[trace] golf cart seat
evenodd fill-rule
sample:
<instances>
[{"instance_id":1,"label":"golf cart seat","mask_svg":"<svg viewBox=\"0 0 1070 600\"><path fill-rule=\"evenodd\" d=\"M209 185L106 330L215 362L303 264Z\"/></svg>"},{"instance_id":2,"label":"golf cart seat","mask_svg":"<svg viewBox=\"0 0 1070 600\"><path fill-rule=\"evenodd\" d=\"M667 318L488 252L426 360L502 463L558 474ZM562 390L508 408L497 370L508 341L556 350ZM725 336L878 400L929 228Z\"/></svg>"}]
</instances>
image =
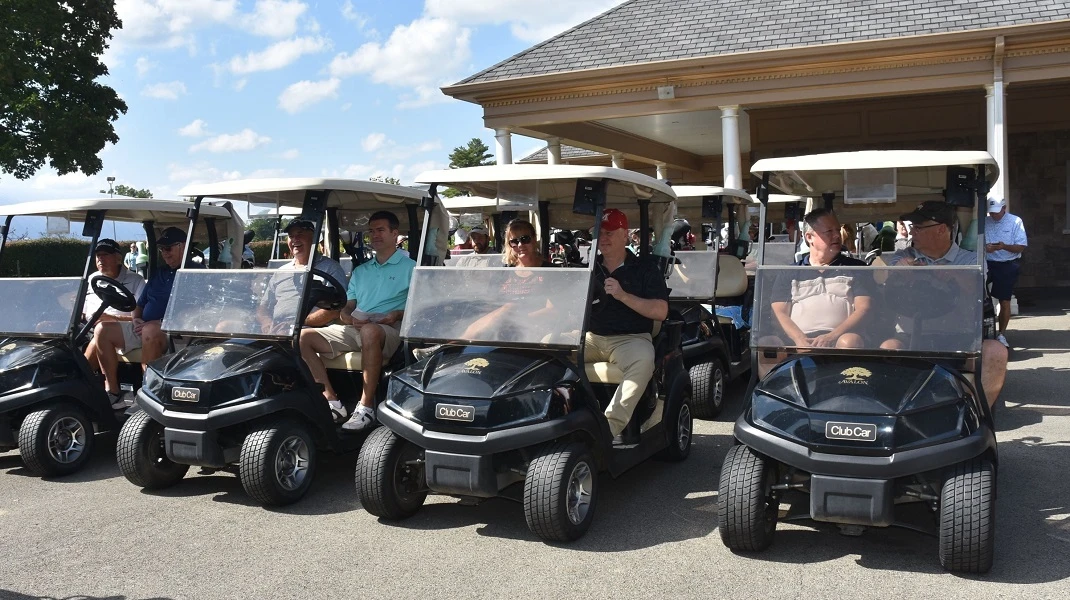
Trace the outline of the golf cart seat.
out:
<instances>
[{"instance_id":1,"label":"golf cart seat","mask_svg":"<svg viewBox=\"0 0 1070 600\"><path fill-rule=\"evenodd\" d=\"M141 360L141 348L137 348L131 351L117 354L119 362L134 364L140 364Z\"/></svg>"},{"instance_id":2,"label":"golf cart seat","mask_svg":"<svg viewBox=\"0 0 1070 600\"><path fill-rule=\"evenodd\" d=\"M718 271L716 289L716 295L717 299L738 297L745 294L748 288L748 279L746 271L741 261L735 257L727 254L723 254L718 256Z\"/></svg>"},{"instance_id":3,"label":"golf cart seat","mask_svg":"<svg viewBox=\"0 0 1070 600\"><path fill-rule=\"evenodd\" d=\"M362 354L359 350L355 352L347 352L341 353L333 358L324 358L324 366L328 369L351 371L362 371Z\"/></svg>"}]
</instances>

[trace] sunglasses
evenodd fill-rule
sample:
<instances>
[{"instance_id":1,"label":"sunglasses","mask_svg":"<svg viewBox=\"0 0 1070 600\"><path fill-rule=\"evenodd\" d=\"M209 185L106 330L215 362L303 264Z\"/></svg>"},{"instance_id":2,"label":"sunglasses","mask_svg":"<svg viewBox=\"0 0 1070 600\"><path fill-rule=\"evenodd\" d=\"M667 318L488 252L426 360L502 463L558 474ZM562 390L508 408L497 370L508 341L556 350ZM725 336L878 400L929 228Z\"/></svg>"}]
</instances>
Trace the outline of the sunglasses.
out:
<instances>
[{"instance_id":1,"label":"sunglasses","mask_svg":"<svg viewBox=\"0 0 1070 600\"><path fill-rule=\"evenodd\" d=\"M527 244L531 242L533 238L529 235L523 235L518 238L509 239L508 242L510 246L517 246L521 244Z\"/></svg>"}]
</instances>

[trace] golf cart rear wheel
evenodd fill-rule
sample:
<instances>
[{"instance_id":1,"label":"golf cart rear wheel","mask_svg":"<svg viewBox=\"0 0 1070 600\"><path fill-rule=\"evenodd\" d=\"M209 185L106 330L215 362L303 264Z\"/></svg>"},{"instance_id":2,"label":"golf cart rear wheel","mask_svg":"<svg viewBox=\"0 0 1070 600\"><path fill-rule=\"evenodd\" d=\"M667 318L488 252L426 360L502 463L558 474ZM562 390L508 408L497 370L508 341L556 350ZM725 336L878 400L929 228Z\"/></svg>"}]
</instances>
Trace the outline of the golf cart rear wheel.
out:
<instances>
[{"instance_id":1,"label":"golf cart rear wheel","mask_svg":"<svg viewBox=\"0 0 1070 600\"><path fill-rule=\"evenodd\" d=\"M691 398L685 388L683 392L684 396L677 405L676 411L671 415L666 415L665 419L666 429L669 436L668 446L657 454L657 459L673 462L683 461L689 456L693 434L693 418L691 408Z\"/></svg>"},{"instance_id":2,"label":"golf cart rear wheel","mask_svg":"<svg viewBox=\"0 0 1070 600\"><path fill-rule=\"evenodd\" d=\"M576 442L559 441L548 444L531 463L525 477L523 503L526 522L530 530L544 540L559 542L575 540L584 535L593 521L598 483L598 471L590 452L584 444Z\"/></svg>"},{"instance_id":3,"label":"golf cart rear wheel","mask_svg":"<svg viewBox=\"0 0 1070 600\"><path fill-rule=\"evenodd\" d=\"M173 486L183 479L190 467L184 464L175 463L167 457L164 441L164 427L156 422L145 411L139 411L128 419L121 429L118 437L116 449L118 464L123 475L133 484L146 489L160 489Z\"/></svg>"},{"instance_id":4,"label":"golf cart rear wheel","mask_svg":"<svg viewBox=\"0 0 1070 600\"><path fill-rule=\"evenodd\" d=\"M65 475L78 471L88 461L93 445L94 431L92 423L80 408L72 404L63 404L30 413L23 421L19 431L18 444L25 467L35 475L52 476Z\"/></svg>"},{"instance_id":5,"label":"golf cart rear wheel","mask_svg":"<svg viewBox=\"0 0 1070 600\"><path fill-rule=\"evenodd\" d=\"M241 447L239 475L242 484L247 493L262 504L279 506L295 502L303 497L311 485L315 469L316 451L313 438L302 425L285 419L262 426L247 435Z\"/></svg>"},{"instance_id":6,"label":"golf cart rear wheel","mask_svg":"<svg viewBox=\"0 0 1070 600\"><path fill-rule=\"evenodd\" d=\"M973 460L956 466L941 490L939 517L939 559L942 566L949 571L972 573L984 573L990 570L993 561L995 524L995 481L996 473L994 465L989 460Z\"/></svg>"},{"instance_id":7,"label":"golf cart rear wheel","mask_svg":"<svg viewBox=\"0 0 1070 600\"><path fill-rule=\"evenodd\" d=\"M778 514L778 503L772 494L772 487L775 481L775 472L773 466L746 446L738 444L729 450L720 473L718 500L718 528L723 542L728 548L738 551L761 551L769 547L772 542Z\"/></svg>"},{"instance_id":8,"label":"golf cart rear wheel","mask_svg":"<svg viewBox=\"0 0 1070 600\"><path fill-rule=\"evenodd\" d=\"M695 418L706 420L714 420L722 410L725 384L725 371L720 361L716 360L712 362L697 364L690 369L689 374L694 391L693 400L693 410Z\"/></svg>"},{"instance_id":9,"label":"golf cart rear wheel","mask_svg":"<svg viewBox=\"0 0 1070 600\"><path fill-rule=\"evenodd\" d=\"M361 503L366 511L375 516L391 520L400 520L414 515L422 506L428 493L422 465L423 452L420 448L396 435L386 427L379 427L374 430L364 442L357 459L355 477L356 489Z\"/></svg>"}]
</instances>

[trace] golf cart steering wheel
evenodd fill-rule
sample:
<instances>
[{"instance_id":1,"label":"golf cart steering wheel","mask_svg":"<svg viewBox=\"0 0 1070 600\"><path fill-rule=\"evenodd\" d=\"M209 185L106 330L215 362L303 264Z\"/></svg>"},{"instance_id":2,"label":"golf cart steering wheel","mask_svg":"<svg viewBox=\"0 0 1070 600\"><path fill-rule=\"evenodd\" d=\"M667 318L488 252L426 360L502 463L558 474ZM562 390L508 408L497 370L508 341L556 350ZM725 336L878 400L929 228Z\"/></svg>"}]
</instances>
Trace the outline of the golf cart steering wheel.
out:
<instances>
[{"instance_id":1,"label":"golf cart steering wheel","mask_svg":"<svg viewBox=\"0 0 1070 600\"><path fill-rule=\"evenodd\" d=\"M347 292L347 287L334 277L318 269L312 269L310 274L311 278L309 298L310 305L319 308L329 310L339 310L348 303Z\"/></svg>"},{"instance_id":2,"label":"golf cart steering wheel","mask_svg":"<svg viewBox=\"0 0 1070 600\"><path fill-rule=\"evenodd\" d=\"M112 278L102 275L98 275L91 280L90 286L95 295L99 298L106 307L125 312L133 311L136 307L137 301L133 294L128 290L118 281Z\"/></svg>"}]
</instances>

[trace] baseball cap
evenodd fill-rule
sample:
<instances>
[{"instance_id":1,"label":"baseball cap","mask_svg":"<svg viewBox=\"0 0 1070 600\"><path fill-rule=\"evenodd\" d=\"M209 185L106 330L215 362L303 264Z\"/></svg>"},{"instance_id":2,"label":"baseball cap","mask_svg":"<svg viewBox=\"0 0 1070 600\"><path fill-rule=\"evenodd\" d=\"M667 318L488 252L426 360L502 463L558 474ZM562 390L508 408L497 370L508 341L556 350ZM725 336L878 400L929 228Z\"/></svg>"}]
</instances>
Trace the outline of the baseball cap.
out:
<instances>
[{"instance_id":1,"label":"baseball cap","mask_svg":"<svg viewBox=\"0 0 1070 600\"><path fill-rule=\"evenodd\" d=\"M477 225L469 230L469 235L474 234L480 234L485 236L488 235L485 226Z\"/></svg>"},{"instance_id":2,"label":"baseball cap","mask_svg":"<svg viewBox=\"0 0 1070 600\"><path fill-rule=\"evenodd\" d=\"M628 222L627 217L621 210L611 208L605 210L602 215L601 228L605 231L612 231L623 228L628 229Z\"/></svg>"},{"instance_id":3,"label":"baseball cap","mask_svg":"<svg viewBox=\"0 0 1070 600\"><path fill-rule=\"evenodd\" d=\"M988 200L988 213L998 213L1004 208L1006 204L1004 199L1000 198L990 197Z\"/></svg>"},{"instance_id":4,"label":"baseball cap","mask_svg":"<svg viewBox=\"0 0 1070 600\"><path fill-rule=\"evenodd\" d=\"M920 203L913 212L899 216L899 220L908 221L917 224L930 220L950 226L956 222L954 207L940 200L931 200Z\"/></svg>"},{"instance_id":5,"label":"baseball cap","mask_svg":"<svg viewBox=\"0 0 1070 600\"><path fill-rule=\"evenodd\" d=\"M296 228L305 229L311 231L315 231L315 223L311 220L303 216L298 216L291 220L287 225L284 230L288 235L291 230Z\"/></svg>"},{"instance_id":6,"label":"baseball cap","mask_svg":"<svg viewBox=\"0 0 1070 600\"><path fill-rule=\"evenodd\" d=\"M103 238L98 240L94 248L94 254L101 252L109 252L117 254L123 254L123 249L115 240L108 238Z\"/></svg>"},{"instance_id":7,"label":"baseball cap","mask_svg":"<svg viewBox=\"0 0 1070 600\"><path fill-rule=\"evenodd\" d=\"M176 227L166 227L157 240L157 246L170 246L177 243L184 243L186 240L186 233Z\"/></svg>"}]
</instances>

